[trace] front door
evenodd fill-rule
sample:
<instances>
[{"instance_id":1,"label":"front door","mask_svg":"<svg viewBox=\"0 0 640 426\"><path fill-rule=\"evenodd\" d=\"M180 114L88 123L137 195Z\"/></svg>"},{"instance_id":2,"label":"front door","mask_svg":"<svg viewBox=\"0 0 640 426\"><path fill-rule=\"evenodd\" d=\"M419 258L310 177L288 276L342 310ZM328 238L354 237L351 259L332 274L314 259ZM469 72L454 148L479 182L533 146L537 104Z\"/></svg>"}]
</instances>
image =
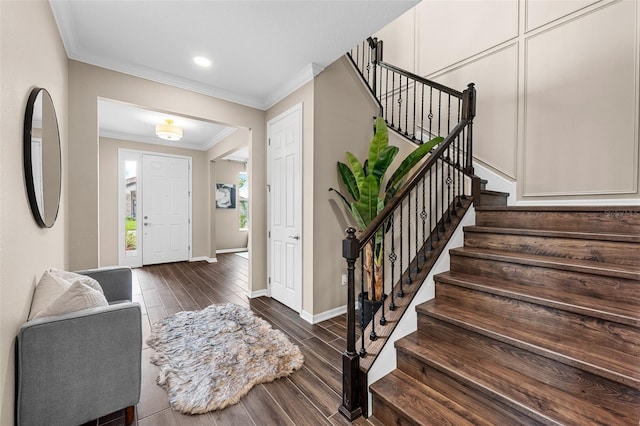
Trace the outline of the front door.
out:
<instances>
[{"instance_id":1,"label":"front door","mask_svg":"<svg viewBox=\"0 0 640 426\"><path fill-rule=\"evenodd\" d=\"M302 182L300 163L302 140L302 104L300 104L268 122L268 141L269 191L268 201L269 225L268 259L269 271L269 291L271 296L297 312L301 312L302 300L302 193Z\"/></svg>"},{"instance_id":2,"label":"front door","mask_svg":"<svg viewBox=\"0 0 640 426\"><path fill-rule=\"evenodd\" d=\"M189 260L189 160L184 158L145 154L142 156L143 168L143 198L141 220L143 239L143 265Z\"/></svg>"}]
</instances>

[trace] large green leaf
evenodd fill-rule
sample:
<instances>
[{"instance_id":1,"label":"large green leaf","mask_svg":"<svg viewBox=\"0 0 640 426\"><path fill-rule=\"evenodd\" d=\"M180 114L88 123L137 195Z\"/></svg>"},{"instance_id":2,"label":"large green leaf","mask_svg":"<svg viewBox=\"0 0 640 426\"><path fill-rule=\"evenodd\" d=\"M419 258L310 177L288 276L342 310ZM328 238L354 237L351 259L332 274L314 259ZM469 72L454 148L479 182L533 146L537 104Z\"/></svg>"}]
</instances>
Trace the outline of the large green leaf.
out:
<instances>
[{"instance_id":1,"label":"large green leaf","mask_svg":"<svg viewBox=\"0 0 640 426\"><path fill-rule=\"evenodd\" d=\"M346 197L337 190L333 188L329 188L329 191L333 191L334 192L338 195L345 205L347 209L347 210L351 210L351 206L350 202L346 199Z\"/></svg>"},{"instance_id":2,"label":"large green leaf","mask_svg":"<svg viewBox=\"0 0 640 426\"><path fill-rule=\"evenodd\" d=\"M366 177L360 190L360 200L354 204L363 219L365 225L369 224L377 214L379 188L380 188L376 179L372 174Z\"/></svg>"},{"instance_id":3,"label":"large green leaf","mask_svg":"<svg viewBox=\"0 0 640 426\"><path fill-rule=\"evenodd\" d=\"M357 183L358 189L362 186L362 182L363 182L366 175L364 171L362 166L357 158L350 152L346 152L347 161L351 170L352 171ZM357 200L360 197L353 197Z\"/></svg>"},{"instance_id":4,"label":"large green leaf","mask_svg":"<svg viewBox=\"0 0 640 426\"><path fill-rule=\"evenodd\" d=\"M356 222L357 226L358 226L360 231L363 231L366 227L366 225L356 206L356 202L352 202L350 206L350 210L352 215Z\"/></svg>"},{"instance_id":5,"label":"large green leaf","mask_svg":"<svg viewBox=\"0 0 640 426\"><path fill-rule=\"evenodd\" d=\"M380 154L388 145L388 131L385 120L381 117L377 117L376 122L376 130L373 138L370 144L368 159L369 161L369 167L372 167L376 164Z\"/></svg>"},{"instance_id":6,"label":"large green leaf","mask_svg":"<svg viewBox=\"0 0 640 426\"><path fill-rule=\"evenodd\" d=\"M437 137L421 145L408 155L397 168L387 183L385 190L386 192L397 184L400 180L404 178L415 165L435 146L442 142L445 139L441 137Z\"/></svg>"},{"instance_id":7,"label":"large green leaf","mask_svg":"<svg viewBox=\"0 0 640 426\"><path fill-rule=\"evenodd\" d=\"M380 154L377 161L374 166L372 174L375 176L379 184L381 183L388 168L391 164L399 151L399 148L394 146L387 146Z\"/></svg>"},{"instance_id":8,"label":"large green leaf","mask_svg":"<svg viewBox=\"0 0 640 426\"><path fill-rule=\"evenodd\" d=\"M348 191L355 200L358 200L360 196L357 181L354 175L349 167L345 164L341 162L337 163L339 173Z\"/></svg>"}]
</instances>

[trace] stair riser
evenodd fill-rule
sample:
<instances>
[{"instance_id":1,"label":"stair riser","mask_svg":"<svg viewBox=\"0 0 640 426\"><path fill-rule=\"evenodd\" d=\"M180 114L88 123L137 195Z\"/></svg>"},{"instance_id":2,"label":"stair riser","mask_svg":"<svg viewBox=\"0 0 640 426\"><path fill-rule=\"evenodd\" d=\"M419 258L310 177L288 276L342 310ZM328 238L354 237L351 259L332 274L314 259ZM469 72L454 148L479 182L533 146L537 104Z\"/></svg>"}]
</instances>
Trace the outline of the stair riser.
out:
<instances>
[{"instance_id":1,"label":"stair riser","mask_svg":"<svg viewBox=\"0 0 640 426\"><path fill-rule=\"evenodd\" d=\"M477 276L508 280L532 286L559 289L563 289L571 293L580 293L603 299L603 310L607 305L620 303L640 305L640 285L637 281L583 273L527 265L461 256L452 253L450 263L451 271L479 275Z\"/></svg>"},{"instance_id":2,"label":"stair riser","mask_svg":"<svg viewBox=\"0 0 640 426\"><path fill-rule=\"evenodd\" d=\"M586 299L581 294L569 293L564 289L558 292L544 288L522 285L516 282L500 281L474 276L467 276L454 273L445 273L434 276L435 283L446 283L524 301L579 314L640 328L640 308L629 304L619 305L609 303L604 311L603 299Z\"/></svg>"},{"instance_id":3,"label":"stair riser","mask_svg":"<svg viewBox=\"0 0 640 426\"><path fill-rule=\"evenodd\" d=\"M640 265L640 244L619 242L563 238L486 233L482 232L466 232L464 243L465 247L489 249L566 258L614 263L624 265L631 265L636 266Z\"/></svg>"},{"instance_id":4,"label":"stair riser","mask_svg":"<svg viewBox=\"0 0 640 426\"><path fill-rule=\"evenodd\" d=\"M374 417L385 425L392 425L403 426L408 425L412 426L418 424L403 416L391 405L386 403L384 399L379 396L374 394L372 404Z\"/></svg>"},{"instance_id":5,"label":"stair riser","mask_svg":"<svg viewBox=\"0 0 640 426\"><path fill-rule=\"evenodd\" d=\"M631 355L640 353L640 332L636 328L592 318L517 300L506 298L439 282L436 288L436 300L440 303L446 303L459 309L467 309L469 314L455 322L465 328L504 342L539 354L627 385L640 388L640 373L637 368L637 363ZM603 348L586 357L580 351L576 351L571 348L586 342L596 342ZM480 327L475 325L476 318L482 318ZM431 315L431 313L418 309L419 314ZM536 329L536 334L532 334L527 331Z\"/></svg>"},{"instance_id":6,"label":"stair riser","mask_svg":"<svg viewBox=\"0 0 640 426\"><path fill-rule=\"evenodd\" d=\"M471 387L472 383L464 383L457 378L452 376L429 364L423 362L408 352L398 351L397 356L397 368L425 384L453 398L458 394L464 394L478 402L476 406L478 416L494 424L524 424L528 425L547 424L553 424L541 418L535 419L535 414L523 407L513 403L503 396L488 389L480 387ZM499 417L501 421L493 421Z\"/></svg>"},{"instance_id":7,"label":"stair riser","mask_svg":"<svg viewBox=\"0 0 640 426\"><path fill-rule=\"evenodd\" d=\"M480 204L478 205L485 206L506 206L507 204L508 194L502 195L493 194L489 193L480 193Z\"/></svg>"},{"instance_id":8,"label":"stair riser","mask_svg":"<svg viewBox=\"0 0 640 426\"><path fill-rule=\"evenodd\" d=\"M419 330L425 337L425 345L431 340L442 343L446 342L456 348L460 356L459 363L470 363L475 356L475 351L490 349L493 356L500 359L500 364L495 366L496 372L487 371L491 375L495 375L495 380L501 381L500 375L507 371L515 371L528 377L520 381L514 390L519 389L525 397L518 400L522 402L529 398L535 400L537 392L542 392L536 384L543 376L545 383L570 393L593 406L600 406L602 401L597 392L584 394L583 388L599 389L608 395L618 396L607 401L607 408L616 414L608 422L613 423L623 413L633 412L640 401L640 392L626 386L532 353L485 337L433 318L421 316ZM505 401L503 405L509 405L509 399L500 393L499 388L494 388L494 394L498 394L498 399ZM576 409L570 402L565 402L562 410L565 414ZM412 377L422 381L419 375L412 374ZM422 364L419 358L415 357L415 363ZM405 366L399 362L398 366L404 370ZM527 411L528 415L535 417L534 413ZM427 376L431 384L431 376ZM521 406L518 410L523 411Z\"/></svg>"},{"instance_id":9,"label":"stair riser","mask_svg":"<svg viewBox=\"0 0 640 426\"><path fill-rule=\"evenodd\" d=\"M582 212L572 211L559 211L555 212L545 211L524 211L520 210L498 211L476 211L476 226L511 228L553 230L575 232L592 232L636 235L640 234L640 209L635 207L626 209L613 209L605 211Z\"/></svg>"}]
</instances>

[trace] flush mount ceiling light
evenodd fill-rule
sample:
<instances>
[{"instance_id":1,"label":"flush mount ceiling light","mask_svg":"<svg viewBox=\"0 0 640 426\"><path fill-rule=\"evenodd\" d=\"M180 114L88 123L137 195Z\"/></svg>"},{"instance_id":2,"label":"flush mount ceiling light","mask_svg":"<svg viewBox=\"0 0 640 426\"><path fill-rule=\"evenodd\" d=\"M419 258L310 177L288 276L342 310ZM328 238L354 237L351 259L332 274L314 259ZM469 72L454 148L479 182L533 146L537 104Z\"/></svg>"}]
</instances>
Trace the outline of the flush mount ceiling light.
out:
<instances>
[{"instance_id":1,"label":"flush mount ceiling light","mask_svg":"<svg viewBox=\"0 0 640 426\"><path fill-rule=\"evenodd\" d=\"M193 58L194 63L200 66L204 67L208 67L211 65L212 61L210 59L200 56L198 56Z\"/></svg>"},{"instance_id":2,"label":"flush mount ceiling light","mask_svg":"<svg viewBox=\"0 0 640 426\"><path fill-rule=\"evenodd\" d=\"M170 119L166 119L164 124L156 124L155 129L156 134L159 138L167 140L174 141L180 140L183 136L183 129L179 127L173 125L174 121Z\"/></svg>"}]
</instances>

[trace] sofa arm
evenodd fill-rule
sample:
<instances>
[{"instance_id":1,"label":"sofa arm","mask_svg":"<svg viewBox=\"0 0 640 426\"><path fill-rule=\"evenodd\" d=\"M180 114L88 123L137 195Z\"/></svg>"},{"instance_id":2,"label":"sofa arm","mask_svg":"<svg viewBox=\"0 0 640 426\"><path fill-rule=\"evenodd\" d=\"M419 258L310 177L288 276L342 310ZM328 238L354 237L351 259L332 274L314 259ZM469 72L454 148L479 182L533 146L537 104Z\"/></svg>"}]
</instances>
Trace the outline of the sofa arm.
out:
<instances>
[{"instance_id":1,"label":"sofa arm","mask_svg":"<svg viewBox=\"0 0 640 426\"><path fill-rule=\"evenodd\" d=\"M125 301L132 301L132 276L131 269L127 267L113 267L111 268L105 268L77 271L80 274L86 275L98 281L102 287L107 301L111 302L127 300Z\"/></svg>"},{"instance_id":2,"label":"sofa arm","mask_svg":"<svg viewBox=\"0 0 640 426\"><path fill-rule=\"evenodd\" d=\"M26 323L20 329L16 341L16 425L56 424L67 425L80 424L138 403L140 397L141 377L141 352L142 338L140 305L136 303L123 303L115 305L87 309L64 315L40 318Z\"/></svg>"}]
</instances>

